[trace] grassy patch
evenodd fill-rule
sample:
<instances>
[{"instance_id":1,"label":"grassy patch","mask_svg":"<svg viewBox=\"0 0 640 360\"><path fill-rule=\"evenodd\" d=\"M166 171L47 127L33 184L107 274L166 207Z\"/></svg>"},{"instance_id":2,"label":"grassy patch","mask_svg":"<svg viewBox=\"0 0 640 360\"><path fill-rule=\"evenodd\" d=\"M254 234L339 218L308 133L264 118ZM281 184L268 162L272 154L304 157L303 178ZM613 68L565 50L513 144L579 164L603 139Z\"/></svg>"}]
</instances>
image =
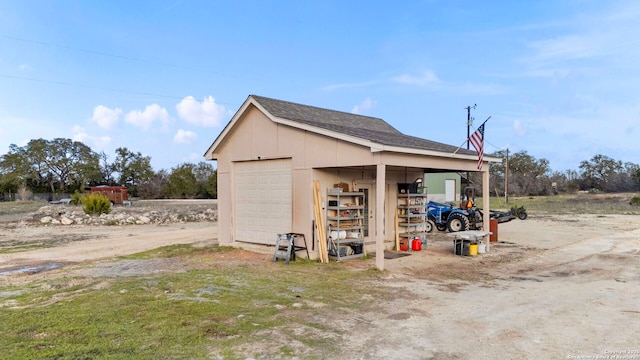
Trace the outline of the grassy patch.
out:
<instances>
[{"instance_id":1,"label":"grassy patch","mask_svg":"<svg viewBox=\"0 0 640 360\"><path fill-rule=\"evenodd\" d=\"M173 245L165 246L150 250L134 254L118 257L119 259L138 260L142 260L161 257L166 258L183 256L205 251L213 251L217 252L232 251L237 250L232 247L222 247L218 246L214 247L195 247L189 244L175 244Z\"/></svg>"},{"instance_id":2,"label":"grassy patch","mask_svg":"<svg viewBox=\"0 0 640 360\"><path fill-rule=\"evenodd\" d=\"M17 215L24 214L35 211L46 204L46 203L35 201L12 201L8 202L0 202L0 216L13 215Z\"/></svg>"},{"instance_id":3,"label":"grassy patch","mask_svg":"<svg viewBox=\"0 0 640 360\"><path fill-rule=\"evenodd\" d=\"M382 296L381 287L366 286L379 275L377 271L354 271L340 263L324 265L309 261L297 261L289 265L267 262L260 264L242 265L193 270L183 273L101 280L63 279L60 283L32 284L22 289L14 287L0 288L0 346L4 357L13 359L64 358L166 359L171 358L207 359L215 355L230 359L287 357L316 358L339 354L341 330L332 327L335 317L349 317L374 308L375 301L361 301ZM208 252L212 249L192 249L182 246L171 246L139 257L197 255L197 251Z\"/></svg>"},{"instance_id":4,"label":"grassy patch","mask_svg":"<svg viewBox=\"0 0 640 360\"><path fill-rule=\"evenodd\" d=\"M91 239L95 239L95 236L92 237L88 235L72 235L66 234L55 237L37 238L33 238L17 240L12 239L6 240L2 239L0 243L0 254L5 253L12 253L21 252L44 248L51 248L65 245L72 242L81 241L85 241Z\"/></svg>"},{"instance_id":5,"label":"grassy patch","mask_svg":"<svg viewBox=\"0 0 640 360\"><path fill-rule=\"evenodd\" d=\"M521 197L510 197L508 205L504 202L504 198L491 197L490 203L491 209L505 209L507 210L513 206L524 206L528 212L542 212L556 214L617 214L640 215L640 208L629 204L634 195L633 193L615 193L611 194L603 193L596 194L582 193L576 194L563 194L551 196ZM482 199L478 199L476 203L481 204Z\"/></svg>"}]
</instances>

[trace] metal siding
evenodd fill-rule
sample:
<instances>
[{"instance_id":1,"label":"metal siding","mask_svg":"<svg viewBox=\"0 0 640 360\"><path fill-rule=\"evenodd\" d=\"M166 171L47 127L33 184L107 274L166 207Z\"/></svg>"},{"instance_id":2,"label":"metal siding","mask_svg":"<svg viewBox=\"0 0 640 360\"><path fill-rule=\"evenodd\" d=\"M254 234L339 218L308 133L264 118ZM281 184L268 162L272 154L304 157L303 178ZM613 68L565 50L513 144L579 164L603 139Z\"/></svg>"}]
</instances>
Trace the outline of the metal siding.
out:
<instances>
[{"instance_id":1,"label":"metal siding","mask_svg":"<svg viewBox=\"0 0 640 360\"><path fill-rule=\"evenodd\" d=\"M282 160L267 160L236 163L235 172L235 215L236 223L235 230L236 234L235 239L239 241L274 245L277 233L291 233L292 213L292 168L290 159Z\"/></svg>"}]
</instances>

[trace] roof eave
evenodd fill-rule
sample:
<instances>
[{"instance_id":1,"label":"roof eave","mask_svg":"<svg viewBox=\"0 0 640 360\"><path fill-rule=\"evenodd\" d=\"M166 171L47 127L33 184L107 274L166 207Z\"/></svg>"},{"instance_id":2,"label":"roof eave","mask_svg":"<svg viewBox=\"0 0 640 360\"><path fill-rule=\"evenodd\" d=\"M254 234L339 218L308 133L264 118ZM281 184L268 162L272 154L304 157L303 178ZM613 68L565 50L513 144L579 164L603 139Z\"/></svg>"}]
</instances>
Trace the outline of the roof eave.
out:
<instances>
[{"instance_id":1,"label":"roof eave","mask_svg":"<svg viewBox=\"0 0 640 360\"><path fill-rule=\"evenodd\" d=\"M207 150L204 154L205 159L210 160L216 160L218 159L213 157L213 154L218 147L220 145L227 135L235 125L241 116L252 103L255 107L259 105L250 95L244 102L234 115ZM265 112L265 114L269 114L261 107L260 106L261 111Z\"/></svg>"},{"instance_id":2,"label":"roof eave","mask_svg":"<svg viewBox=\"0 0 640 360\"><path fill-rule=\"evenodd\" d=\"M412 154L430 156L461 159L477 160L477 155L469 154L451 153L440 151L421 149L410 148L406 147L392 146L377 144L376 148L372 147L371 150L373 152L379 152L383 151L392 152ZM482 160L489 162L502 162L502 158L484 155Z\"/></svg>"}]
</instances>

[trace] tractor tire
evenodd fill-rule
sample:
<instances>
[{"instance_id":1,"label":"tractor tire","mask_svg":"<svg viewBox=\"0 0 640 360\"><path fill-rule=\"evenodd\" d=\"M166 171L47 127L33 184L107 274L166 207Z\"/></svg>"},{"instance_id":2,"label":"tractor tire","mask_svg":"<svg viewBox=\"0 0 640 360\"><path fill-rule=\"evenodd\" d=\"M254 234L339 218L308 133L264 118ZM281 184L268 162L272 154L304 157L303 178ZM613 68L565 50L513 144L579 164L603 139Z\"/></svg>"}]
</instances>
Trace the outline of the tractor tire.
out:
<instances>
[{"instance_id":1,"label":"tractor tire","mask_svg":"<svg viewBox=\"0 0 640 360\"><path fill-rule=\"evenodd\" d=\"M446 224L436 223L436 229L440 231L445 231L447 230L447 226Z\"/></svg>"},{"instance_id":2,"label":"tractor tire","mask_svg":"<svg viewBox=\"0 0 640 360\"><path fill-rule=\"evenodd\" d=\"M425 232L429 233L433 232L433 231L436 226L434 221L430 220L428 220L425 224Z\"/></svg>"},{"instance_id":3,"label":"tractor tire","mask_svg":"<svg viewBox=\"0 0 640 360\"><path fill-rule=\"evenodd\" d=\"M518 212L518 215L517 215L520 220L524 220L527 219L528 215L527 215L526 211L522 210Z\"/></svg>"},{"instance_id":4,"label":"tractor tire","mask_svg":"<svg viewBox=\"0 0 640 360\"><path fill-rule=\"evenodd\" d=\"M467 217L461 214L455 213L450 216L447 223L447 227L449 232L468 231L470 226L469 221Z\"/></svg>"}]
</instances>

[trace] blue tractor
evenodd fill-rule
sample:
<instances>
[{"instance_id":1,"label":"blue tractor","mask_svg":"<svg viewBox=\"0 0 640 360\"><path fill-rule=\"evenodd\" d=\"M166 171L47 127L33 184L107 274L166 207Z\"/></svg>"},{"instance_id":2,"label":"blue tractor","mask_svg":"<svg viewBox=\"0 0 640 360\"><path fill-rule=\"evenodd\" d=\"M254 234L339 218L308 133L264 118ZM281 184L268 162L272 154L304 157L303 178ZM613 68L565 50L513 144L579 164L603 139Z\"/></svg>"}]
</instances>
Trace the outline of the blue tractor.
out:
<instances>
[{"instance_id":1,"label":"blue tractor","mask_svg":"<svg viewBox=\"0 0 640 360\"><path fill-rule=\"evenodd\" d=\"M446 231L453 232L464 231L472 229L479 229L482 225L482 212L474 206L466 209L456 208L450 205L433 201L428 201L427 208L428 219L426 227L426 232L432 232L434 228L441 231Z\"/></svg>"},{"instance_id":2,"label":"blue tractor","mask_svg":"<svg viewBox=\"0 0 640 360\"><path fill-rule=\"evenodd\" d=\"M452 205L430 201L428 202L427 207L428 220L426 227L426 232L432 232L434 227L440 231L459 232L457 231L477 230L482 228L483 218L483 214L482 210L478 209L475 204L475 190L470 187L466 187L463 193L463 200L459 207L453 207ZM506 213L492 210L490 213L490 219L497 219L499 223L507 222L516 218L514 211ZM524 218L526 218L526 213L523 208Z\"/></svg>"}]
</instances>

